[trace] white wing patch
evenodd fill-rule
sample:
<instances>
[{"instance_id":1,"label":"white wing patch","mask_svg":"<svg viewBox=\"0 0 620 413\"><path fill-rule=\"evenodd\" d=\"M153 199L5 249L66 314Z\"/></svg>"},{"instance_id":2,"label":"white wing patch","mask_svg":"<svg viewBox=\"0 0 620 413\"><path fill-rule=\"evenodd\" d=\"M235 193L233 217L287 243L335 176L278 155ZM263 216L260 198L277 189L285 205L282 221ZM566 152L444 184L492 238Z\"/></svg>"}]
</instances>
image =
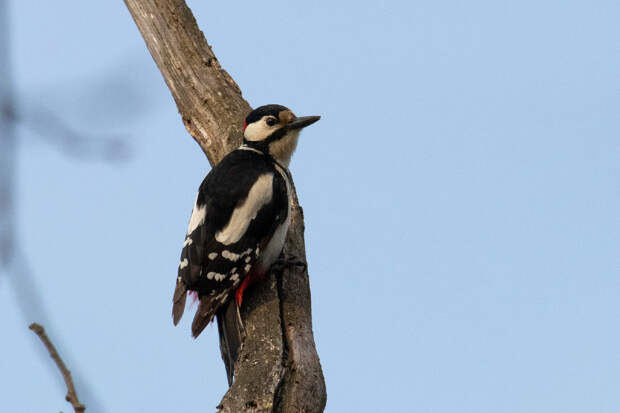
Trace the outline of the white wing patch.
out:
<instances>
[{"instance_id":1,"label":"white wing patch","mask_svg":"<svg viewBox=\"0 0 620 413\"><path fill-rule=\"evenodd\" d=\"M217 241L225 245L229 245L238 242L247 230L252 220L255 219L260 209L271 201L273 194L273 173L268 173L260 176L251 188L245 201L234 210L229 221L225 227L216 233L215 238Z\"/></svg>"},{"instance_id":2,"label":"white wing patch","mask_svg":"<svg viewBox=\"0 0 620 413\"><path fill-rule=\"evenodd\" d=\"M206 216L206 203L200 207L197 206L197 195L192 213L189 224L187 234L191 234L199 225L203 224Z\"/></svg>"}]
</instances>

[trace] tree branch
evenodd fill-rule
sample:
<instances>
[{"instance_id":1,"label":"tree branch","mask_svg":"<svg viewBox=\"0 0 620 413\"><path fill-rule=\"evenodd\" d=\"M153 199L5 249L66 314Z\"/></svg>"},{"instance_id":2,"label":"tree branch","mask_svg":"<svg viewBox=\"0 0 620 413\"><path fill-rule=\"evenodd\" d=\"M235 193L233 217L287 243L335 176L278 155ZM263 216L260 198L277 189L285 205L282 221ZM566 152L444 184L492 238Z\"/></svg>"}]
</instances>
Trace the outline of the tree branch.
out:
<instances>
[{"instance_id":1,"label":"tree branch","mask_svg":"<svg viewBox=\"0 0 620 413\"><path fill-rule=\"evenodd\" d=\"M242 98L240 89L227 72L222 68L199 28L192 13L183 0L124 0L142 35L151 54L162 74L172 94L187 130L202 148L211 163L215 164L225 155L240 144L242 119L251 109L248 103Z\"/></svg>"},{"instance_id":2,"label":"tree branch","mask_svg":"<svg viewBox=\"0 0 620 413\"><path fill-rule=\"evenodd\" d=\"M294 269L286 269L281 276L270 274L264 283L247 292L241 314L245 326L246 334L235 368L235 379L218 408L223 412L323 412L326 401L326 389L312 331L310 292L307 270ZM241 95L241 91L232 78L220 65L184 0L124 0L171 92L187 130L202 148L212 165L241 143L243 119L251 108ZM305 260L303 213L297 202L297 196L293 188L295 202L292 209L292 219L285 247L285 252Z\"/></svg>"},{"instance_id":3,"label":"tree branch","mask_svg":"<svg viewBox=\"0 0 620 413\"><path fill-rule=\"evenodd\" d=\"M67 368L57 351L55 347L45 332L44 328L40 325L36 323L32 323L29 327L32 331L36 333L47 349L50 355L60 370L67 387L67 393L65 397L66 401L71 403L76 413L85 412L85 406L79 402L79 401L71 375L70 371Z\"/></svg>"}]
</instances>

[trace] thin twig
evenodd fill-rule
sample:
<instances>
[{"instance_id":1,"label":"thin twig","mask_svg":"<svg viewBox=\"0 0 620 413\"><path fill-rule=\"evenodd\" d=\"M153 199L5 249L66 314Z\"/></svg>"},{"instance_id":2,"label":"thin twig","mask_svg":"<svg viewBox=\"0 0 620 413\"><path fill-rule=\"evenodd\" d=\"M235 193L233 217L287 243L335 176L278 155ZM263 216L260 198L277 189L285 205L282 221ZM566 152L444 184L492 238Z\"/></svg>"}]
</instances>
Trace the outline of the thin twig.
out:
<instances>
[{"instance_id":1,"label":"thin twig","mask_svg":"<svg viewBox=\"0 0 620 413\"><path fill-rule=\"evenodd\" d=\"M45 332L44 328L40 325L36 323L33 323L28 327L37 334L47 349L51 357L55 362L62 374L68 390L65 399L72 404L76 413L85 412L85 406L79 402L73 381L70 373L53 344Z\"/></svg>"}]
</instances>

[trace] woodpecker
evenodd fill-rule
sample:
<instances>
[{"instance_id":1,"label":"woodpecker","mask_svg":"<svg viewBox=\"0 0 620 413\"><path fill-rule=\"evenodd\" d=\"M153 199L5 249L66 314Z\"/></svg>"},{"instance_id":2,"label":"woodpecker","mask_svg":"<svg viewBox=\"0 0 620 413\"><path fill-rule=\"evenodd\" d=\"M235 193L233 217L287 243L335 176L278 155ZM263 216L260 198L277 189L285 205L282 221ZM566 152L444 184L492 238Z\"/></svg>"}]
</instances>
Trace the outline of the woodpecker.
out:
<instances>
[{"instance_id":1,"label":"woodpecker","mask_svg":"<svg viewBox=\"0 0 620 413\"><path fill-rule=\"evenodd\" d=\"M192 334L196 338L234 296L238 307L242 305L244 289L262 278L279 257L282 251L291 216L291 191L288 167L293 153L296 148L301 129L318 121L320 116L296 117L290 109L280 105L270 104L255 109L247 115L243 128L243 142L241 146L227 155L207 174L199 188L183 246L173 298L173 324L177 324L182 317L188 292L196 292L199 303L192 325Z\"/></svg>"}]
</instances>

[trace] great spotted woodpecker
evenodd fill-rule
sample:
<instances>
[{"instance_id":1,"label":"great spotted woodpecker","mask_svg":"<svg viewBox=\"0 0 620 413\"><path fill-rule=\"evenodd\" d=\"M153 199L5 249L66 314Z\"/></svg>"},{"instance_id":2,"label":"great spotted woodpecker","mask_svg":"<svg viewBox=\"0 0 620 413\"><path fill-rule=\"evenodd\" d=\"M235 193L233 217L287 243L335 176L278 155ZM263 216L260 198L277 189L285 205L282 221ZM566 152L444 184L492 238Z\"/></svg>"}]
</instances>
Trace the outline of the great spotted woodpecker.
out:
<instances>
[{"instance_id":1,"label":"great spotted woodpecker","mask_svg":"<svg viewBox=\"0 0 620 413\"><path fill-rule=\"evenodd\" d=\"M176 326L183 314L188 291L195 291L200 302L192 324L192 334L196 338L234 296L239 307L242 303L244 290L253 282L262 278L281 254L290 221L291 192L288 168L291 157L296 147L301 129L319 120L319 116L296 117L290 109L280 105L265 105L254 110L245 118L243 144L222 159L207 175L200 186L190 220L182 251L173 299L172 319Z\"/></svg>"}]
</instances>

